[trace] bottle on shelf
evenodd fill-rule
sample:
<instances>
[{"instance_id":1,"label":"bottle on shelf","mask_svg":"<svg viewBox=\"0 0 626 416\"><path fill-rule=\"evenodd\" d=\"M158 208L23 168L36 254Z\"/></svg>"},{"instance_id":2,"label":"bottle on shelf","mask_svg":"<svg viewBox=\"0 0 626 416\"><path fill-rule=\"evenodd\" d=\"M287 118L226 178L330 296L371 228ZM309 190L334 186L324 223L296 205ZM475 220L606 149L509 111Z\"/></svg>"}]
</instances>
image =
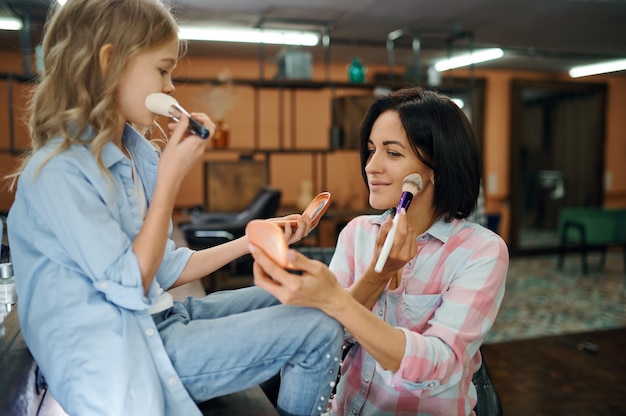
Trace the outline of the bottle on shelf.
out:
<instances>
[{"instance_id":1,"label":"bottle on shelf","mask_svg":"<svg viewBox=\"0 0 626 416\"><path fill-rule=\"evenodd\" d=\"M15 279L13 273L12 263L2 263L0 266L0 324L4 322L5 318L12 310L17 300L15 285Z\"/></svg>"},{"instance_id":2,"label":"bottle on shelf","mask_svg":"<svg viewBox=\"0 0 626 416\"><path fill-rule=\"evenodd\" d=\"M212 137L212 148L217 149L223 149L228 148L229 144L229 136L230 132L229 127L222 119L216 121L216 129Z\"/></svg>"}]
</instances>

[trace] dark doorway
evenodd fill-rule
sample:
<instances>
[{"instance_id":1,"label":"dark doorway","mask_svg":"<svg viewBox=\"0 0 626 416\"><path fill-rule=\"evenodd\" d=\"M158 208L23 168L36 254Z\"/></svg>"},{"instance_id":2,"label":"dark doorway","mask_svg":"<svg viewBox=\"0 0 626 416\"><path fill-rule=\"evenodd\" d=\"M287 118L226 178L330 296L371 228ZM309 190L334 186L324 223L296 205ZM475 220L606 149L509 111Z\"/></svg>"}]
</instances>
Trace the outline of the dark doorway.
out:
<instances>
[{"instance_id":1,"label":"dark doorway","mask_svg":"<svg viewBox=\"0 0 626 416\"><path fill-rule=\"evenodd\" d=\"M510 249L512 253L552 252L558 248L557 226L560 210L565 207L601 206L603 201L603 187L606 89L605 84L525 81L515 80L512 85L511 152L511 165L510 186L511 194Z\"/></svg>"}]
</instances>

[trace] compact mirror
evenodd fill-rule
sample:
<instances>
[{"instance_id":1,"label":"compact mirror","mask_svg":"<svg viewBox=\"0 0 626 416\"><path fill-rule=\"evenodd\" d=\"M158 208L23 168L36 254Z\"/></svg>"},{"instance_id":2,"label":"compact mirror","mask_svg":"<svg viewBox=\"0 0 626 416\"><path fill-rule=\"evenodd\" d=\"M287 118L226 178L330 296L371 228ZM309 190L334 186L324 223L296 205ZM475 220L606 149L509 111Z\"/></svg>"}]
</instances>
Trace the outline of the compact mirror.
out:
<instances>
[{"instance_id":1,"label":"compact mirror","mask_svg":"<svg viewBox=\"0 0 626 416\"><path fill-rule=\"evenodd\" d=\"M307 214L311 218L312 226L316 227L324 214L330 206L331 196L330 192L322 192L315 197L308 205L305 209L302 214ZM297 221L295 220L274 219L269 222L282 226L288 223L292 226L297 226Z\"/></svg>"},{"instance_id":2,"label":"compact mirror","mask_svg":"<svg viewBox=\"0 0 626 416\"><path fill-rule=\"evenodd\" d=\"M249 242L259 247L280 266L284 268L288 268L289 264L287 257L288 246L283 231L276 222L263 220L252 220L247 225L245 231Z\"/></svg>"}]
</instances>

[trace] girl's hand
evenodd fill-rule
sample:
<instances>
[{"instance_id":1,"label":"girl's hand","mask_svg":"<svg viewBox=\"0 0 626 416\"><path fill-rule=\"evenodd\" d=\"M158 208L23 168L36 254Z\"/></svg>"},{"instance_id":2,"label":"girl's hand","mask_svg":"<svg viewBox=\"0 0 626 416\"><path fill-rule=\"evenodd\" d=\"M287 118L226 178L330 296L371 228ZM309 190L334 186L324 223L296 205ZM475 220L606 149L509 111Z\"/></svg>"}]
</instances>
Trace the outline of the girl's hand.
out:
<instances>
[{"instance_id":1,"label":"girl's hand","mask_svg":"<svg viewBox=\"0 0 626 416\"><path fill-rule=\"evenodd\" d=\"M210 131L210 135L205 139L208 143L215 132L216 126L210 118L204 113L200 113L192 112L191 115L195 120L199 122ZM169 131L169 135L172 136L177 126L179 126L182 121L182 114L181 116L181 121L179 122L170 121L167 125ZM187 128L183 133L184 137L190 136L192 135L191 131Z\"/></svg>"},{"instance_id":2,"label":"girl's hand","mask_svg":"<svg viewBox=\"0 0 626 416\"><path fill-rule=\"evenodd\" d=\"M400 212L396 213L399 217L395 236L391 250L383 268L379 275L386 280L400 269L405 266L407 262L416 256L417 252L417 245L415 231L409 224L406 218L406 212L404 208ZM393 219L389 215L382 225L377 236L373 259L370 265L371 272L374 273L374 267L377 261L386 238L391 228Z\"/></svg>"},{"instance_id":3,"label":"girl's hand","mask_svg":"<svg viewBox=\"0 0 626 416\"><path fill-rule=\"evenodd\" d=\"M295 214L291 214L286 216L268 219L268 221L275 222L281 227L284 228L285 239L288 245L290 245L299 241L308 235L312 230L314 228L308 215Z\"/></svg>"},{"instance_id":4,"label":"girl's hand","mask_svg":"<svg viewBox=\"0 0 626 416\"><path fill-rule=\"evenodd\" d=\"M181 115L179 123L169 123L171 134L169 139L161 154L159 165L159 178L163 180L171 181L174 186L178 187L184 178L204 153L205 147L208 139L202 139L195 135L191 135L188 129L188 119L185 115ZM214 133L215 127L211 120L206 115L198 113L193 113L193 116L212 132Z\"/></svg>"},{"instance_id":5,"label":"girl's hand","mask_svg":"<svg viewBox=\"0 0 626 416\"><path fill-rule=\"evenodd\" d=\"M319 261L310 259L295 250L289 250L288 255L289 260L294 269L298 270L298 274L287 271L277 264L258 247L250 244L250 251L255 261L253 266L254 280L255 284L272 294L284 304L313 307L326 311L332 310L341 300L346 293L326 265Z\"/></svg>"}]
</instances>

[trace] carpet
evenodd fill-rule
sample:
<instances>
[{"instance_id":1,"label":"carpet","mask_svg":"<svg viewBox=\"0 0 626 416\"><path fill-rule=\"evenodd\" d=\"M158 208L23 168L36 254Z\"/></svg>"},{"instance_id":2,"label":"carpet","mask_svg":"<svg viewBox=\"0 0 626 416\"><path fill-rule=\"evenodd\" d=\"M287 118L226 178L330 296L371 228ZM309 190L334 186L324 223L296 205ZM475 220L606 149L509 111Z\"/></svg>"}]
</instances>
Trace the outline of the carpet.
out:
<instances>
[{"instance_id":1,"label":"carpet","mask_svg":"<svg viewBox=\"0 0 626 416\"><path fill-rule=\"evenodd\" d=\"M604 268L599 267L600 253L588 254L589 273L583 276L581 268L581 259L579 254L567 254L562 271L556 271L557 259L556 255L511 259L502 305L493 327L488 336L486 344L554 335L568 334L626 327L626 292L623 255L621 250L608 252Z\"/></svg>"}]
</instances>

